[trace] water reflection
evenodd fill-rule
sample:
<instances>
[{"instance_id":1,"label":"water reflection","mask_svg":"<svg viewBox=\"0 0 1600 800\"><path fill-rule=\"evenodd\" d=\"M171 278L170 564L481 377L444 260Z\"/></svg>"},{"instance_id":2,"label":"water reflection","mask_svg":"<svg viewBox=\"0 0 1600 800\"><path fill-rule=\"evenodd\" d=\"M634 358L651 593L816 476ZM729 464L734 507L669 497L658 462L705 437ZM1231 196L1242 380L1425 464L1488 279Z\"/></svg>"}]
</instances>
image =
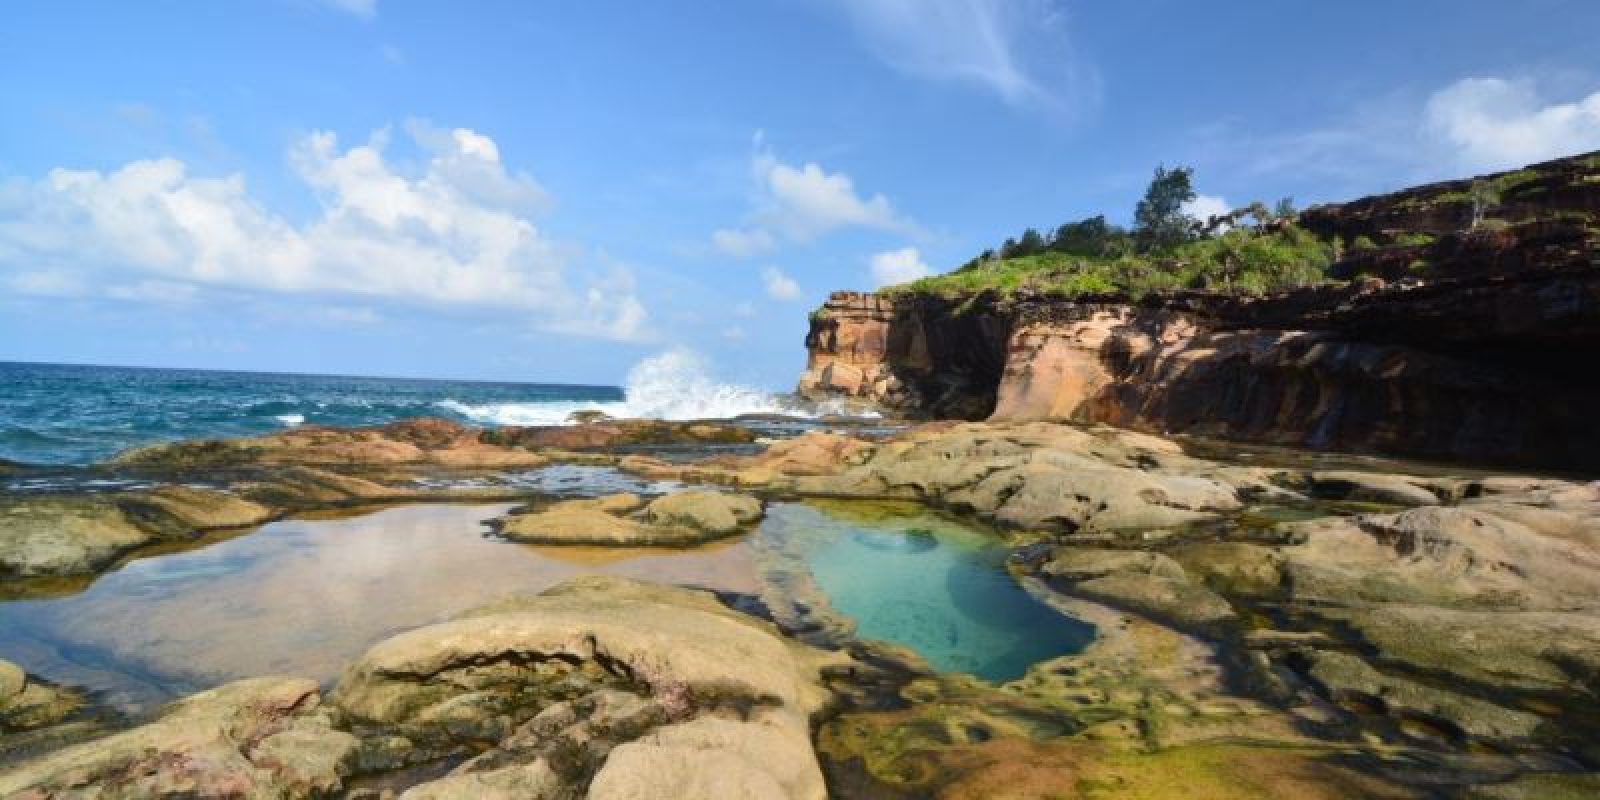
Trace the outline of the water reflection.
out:
<instances>
[{"instance_id":1,"label":"water reflection","mask_svg":"<svg viewBox=\"0 0 1600 800\"><path fill-rule=\"evenodd\" d=\"M295 519L269 524L257 532L194 551L136 560L71 598L0 604L0 655L48 679L107 692L108 701L137 712L178 695L241 677L285 673L329 681L373 643L399 631L445 619L506 595L533 593L580 574L600 572L660 582L752 593L757 585L748 547L738 542L685 551L534 548L484 538L481 522L510 508L509 504L405 506L357 516Z\"/></svg>"}]
</instances>

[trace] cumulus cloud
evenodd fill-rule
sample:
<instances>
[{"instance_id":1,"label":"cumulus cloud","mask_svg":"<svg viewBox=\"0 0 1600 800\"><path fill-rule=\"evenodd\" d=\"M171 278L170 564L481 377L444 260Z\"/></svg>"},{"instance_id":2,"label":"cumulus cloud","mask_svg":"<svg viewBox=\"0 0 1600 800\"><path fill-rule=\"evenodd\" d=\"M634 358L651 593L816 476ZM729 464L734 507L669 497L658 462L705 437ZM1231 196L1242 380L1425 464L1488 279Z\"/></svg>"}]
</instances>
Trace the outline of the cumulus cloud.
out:
<instances>
[{"instance_id":1,"label":"cumulus cloud","mask_svg":"<svg viewBox=\"0 0 1600 800\"><path fill-rule=\"evenodd\" d=\"M915 223L895 210L888 198L879 192L868 196L858 191L852 178L842 171L831 172L815 162L793 164L784 162L763 146L758 134L750 165L754 188L753 209L743 227L716 230L712 235L712 245L725 254L736 257L751 257L775 250L780 239L795 242L810 242L835 231L852 227L913 234L919 230Z\"/></svg>"},{"instance_id":2,"label":"cumulus cloud","mask_svg":"<svg viewBox=\"0 0 1600 800\"><path fill-rule=\"evenodd\" d=\"M1545 101L1531 82L1490 78L1466 78L1434 93L1427 102L1424 117L1425 133L1449 146L1463 167L1473 170L1505 169L1600 148L1600 90L1573 102L1555 103Z\"/></svg>"},{"instance_id":3,"label":"cumulus cloud","mask_svg":"<svg viewBox=\"0 0 1600 800\"><path fill-rule=\"evenodd\" d=\"M1232 206L1221 196L1198 194L1195 198L1182 206L1182 211L1189 216L1202 222L1213 216L1222 216L1233 210Z\"/></svg>"},{"instance_id":4,"label":"cumulus cloud","mask_svg":"<svg viewBox=\"0 0 1600 800\"><path fill-rule=\"evenodd\" d=\"M121 287L124 300L180 295L197 287L288 293L326 293L384 298L417 305L499 308L527 312L537 325L570 333L624 340L646 337L647 315L629 280L612 276L576 287L568 280L565 250L544 237L529 218L549 198L529 175L507 171L493 139L468 129L440 130L413 123L406 130L428 157L420 170L401 171L384 158L389 133L380 131L363 144L343 148L334 133L314 131L292 146L289 163L322 204L321 215L299 225L264 207L249 193L243 175L215 178L195 177L184 162L169 158L135 161L113 171L55 169L38 181L13 181L0 187L0 267L18 271L8 283L17 291L61 290L74 281L85 287Z\"/></svg>"},{"instance_id":5,"label":"cumulus cloud","mask_svg":"<svg viewBox=\"0 0 1600 800\"><path fill-rule=\"evenodd\" d=\"M785 274L776 267L767 267L762 274L767 294L774 299L788 301L798 299L801 294L801 290L797 282Z\"/></svg>"},{"instance_id":6,"label":"cumulus cloud","mask_svg":"<svg viewBox=\"0 0 1600 800\"><path fill-rule=\"evenodd\" d=\"M1052 107L1091 105L1098 96L1098 77L1094 69L1079 58L1068 40L1065 13L1059 0L834 0L830 4L846 16L871 52L895 70L922 79L975 86L994 93L1010 104Z\"/></svg>"},{"instance_id":7,"label":"cumulus cloud","mask_svg":"<svg viewBox=\"0 0 1600 800\"><path fill-rule=\"evenodd\" d=\"M929 275L931 271L916 247L907 247L901 249L883 252L873 255L870 259L870 272L876 287L882 287L910 282Z\"/></svg>"}]
</instances>

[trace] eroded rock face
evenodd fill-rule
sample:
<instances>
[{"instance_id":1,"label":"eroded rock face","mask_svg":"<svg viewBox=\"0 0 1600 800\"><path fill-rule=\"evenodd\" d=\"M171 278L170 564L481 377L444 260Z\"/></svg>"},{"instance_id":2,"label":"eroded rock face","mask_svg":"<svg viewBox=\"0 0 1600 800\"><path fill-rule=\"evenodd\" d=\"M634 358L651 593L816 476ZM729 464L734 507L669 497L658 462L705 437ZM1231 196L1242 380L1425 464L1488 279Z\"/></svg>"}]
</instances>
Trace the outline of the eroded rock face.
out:
<instances>
[{"instance_id":1,"label":"eroded rock face","mask_svg":"<svg viewBox=\"0 0 1600 800\"><path fill-rule=\"evenodd\" d=\"M305 797L329 794L340 788L359 746L355 736L335 729L313 681L288 678L260 678L236 682L183 699L156 722L85 744L75 745L0 774L0 796L32 800L74 797Z\"/></svg>"},{"instance_id":2,"label":"eroded rock face","mask_svg":"<svg viewBox=\"0 0 1600 800\"><path fill-rule=\"evenodd\" d=\"M768 625L729 610L705 593L595 576L576 580L533 598L504 602L459 620L406 633L373 647L342 679L333 700L360 728L398 732L416 746L406 758L425 758L451 752L468 742L491 742L493 747L441 779L409 790L407 797L517 796L516 791L563 796L593 780L590 797L731 796L821 798L827 793L809 743L808 720L827 698L818 678L820 665L837 659L783 639Z\"/></svg>"},{"instance_id":3,"label":"eroded rock face","mask_svg":"<svg viewBox=\"0 0 1600 800\"><path fill-rule=\"evenodd\" d=\"M563 501L543 509L513 513L495 523L496 530L503 536L516 542L556 545L643 546L686 546L731 536L745 531L762 517L762 501L747 495L705 491L686 491L666 495L648 502L634 494L619 494L598 498Z\"/></svg>"},{"instance_id":4,"label":"eroded rock face","mask_svg":"<svg viewBox=\"0 0 1600 800\"><path fill-rule=\"evenodd\" d=\"M1395 259L1401 274L1395 284L1374 277L1261 297L1185 292L1138 298L1112 296L1067 300L1043 295L980 293L962 297L836 293L813 315L806 342L810 356L798 390L809 398L838 398L914 418L1021 420L1064 419L1320 449L1352 450L1592 471L1600 466L1600 436L1587 411L1600 403L1600 386L1565 354L1592 350L1600 340L1600 275L1593 268L1600 240L1594 233L1595 156L1588 156L1576 179L1566 166L1556 170L1567 189L1584 193L1588 223L1533 221L1509 231L1457 234ZM1345 212L1306 212L1349 243L1386 203L1410 203L1405 194L1350 204L1364 221L1351 223ZM1433 265L1425 279L1409 273L1409 265L1425 256ZM1387 272L1386 266L1353 258L1349 269Z\"/></svg>"}]
</instances>

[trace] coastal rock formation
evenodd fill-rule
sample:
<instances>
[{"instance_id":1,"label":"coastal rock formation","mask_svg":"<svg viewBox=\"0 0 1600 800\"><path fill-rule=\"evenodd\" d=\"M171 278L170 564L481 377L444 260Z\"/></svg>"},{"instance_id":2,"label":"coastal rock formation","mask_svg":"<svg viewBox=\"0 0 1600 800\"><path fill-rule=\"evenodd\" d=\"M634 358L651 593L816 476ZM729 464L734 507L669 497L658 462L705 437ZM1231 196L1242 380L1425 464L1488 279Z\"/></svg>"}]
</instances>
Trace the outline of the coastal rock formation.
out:
<instances>
[{"instance_id":1,"label":"coastal rock formation","mask_svg":"<svg viewBox=\"0 0 1600 800\"><path fill-rule=\"evenodd\" d=\"M289 678L259 678L241 681L183 699L156 722L98 740L69 747L0 774L0 796L31 800L85 797L301 797L327 795L338 789L354 763L358 742L354 735L334 729L329 711L323 707L314 681Z\"/></svg>"},{"instance_id":2,"label":"coastal rock formation","mask_svg":"<svg viewBox=\"0 0 1600 800\"><path fill-rule=\"evenodd\" d=\"M242 680L184 698L154 722L37 757L0 774L0 796L33 800L88 797L364 797L361 781L376 776L407 798L578 798L743 797L778 800L822 800L827 794L810 739L809 722L830 701L821 673L846 667L849 659L784 640L769 624L728 609L707 593L595 576L570 581L534 597L509 599L446 623L414 630L380 643L349 668L326 704L313 681L278 676ZM8 713L30 690L21 672L0 661L0 702Z\"/></svg>"},{"instance_id":3,"label":"coastal rock formation","mask_svg":"<svg viewBox=\"0 0 1600 800\"><path fill-rule=\"evenodd\" d=\"M78 693L46 684L31 678L19 667L0 658L0 733L29 730L59 723L82 707L84 700Z\"/></svg>"},{"instance_id":4,"label":"coastal rock formation","mask_svg":"<svg viewBox=\"0 0 1600 800\"><path fill-rule=\"evenodd\" d=\"M705 593L598 577L574 580L533 598L507 601L459 620L407 633L376 646L346 673L333 698L359 729L380 730L406 739L400 762L430 759L482 741L493 745L438 780L412 788L406 797L518 796L514 791L549 792L540 796L579 796L587 783L592 798L698 797L821 798L827 796L809 740L808 720L827 700L818 669L840 659L784 640L765 624L730 610Z\"/></svg>"},{"instance_id":5,"label":"coastal rock formation","mask_svg":"<svg viewBox=\"0 0 1600 800\"><path fill-rule=\"evenodd\" d=\"M497 468L544 465L548 460L531 452L485 440L483 431L445 420L426 418L407 420L373 428L330 428L318 426L302 426L265 436L225 440L181 442L139 448L120 455L111 463L122 466L179 469L256 466L368 466L425 464L448 467L476 467Z\"/></svg>"},{"instance_id":6,"label":"coastal rock formation","mask_svg":"<svg viewBox=\"0 0 1600 800\"><path fill-rule=\"evenodd\" d=\"M688 491L666 495L647 502L634 494L619 494L597 498L562 501L543 509L515 512L493 523L498 533L509 540L536 544L622 546L686 546L731 536L748 529L763 516L761 501L748 495L703 491Z\"/></svg>"},{"instance_id":7,"label":"coastal rock formation","mask_svg":"<svg viewBox=\"0 0 1600 800\"><path fill-rule=\"evenodd\" d=\"M94 574L126 553L158 541L194 536L197 531L250 526L266 520L273 513L263 505L225 493L179 486L170 486L146 491L120 494L29 497L25 495L0 498L0 578L24 578Z\"/></svg>"},{"instance_id":8,"label":"coastal rock formation","mask_svg":"<svg viewBox=\"0 0 1600 800\"><path fill-rule=\"evenodd\" d=\"M946 296L900 289L890 294L836 293L812 316L800 393L916 417L1009 420L1065 419L1278 444L1574 469L1600 467L1600 429L1590 423L1589 410L1600 404L1600 381L1565 354L1591 351L1600 340L1600 153L1303 212L1298 224L1338 244L1345 259L1332 266L1332 276L1350 281L1261 297L1198 291L1067 299L1025 290ZM1473 216L1488 192L1494 196L1489 224Z\"/></svg>"},{"instance_id":9,"label":"coastal rock formation","mask_svg":"<svg viewBox=\"0 0 1600 800\"><path fill-rule=\"evenodd\" d=\"M993 425L929 425L864 448L832 475L785 475L770 482L771 487L809 495L921 500L976 513L1000 525L1023 529L1080 532L1173 526L1199 521L1242 508L1237 477L1212 469L1215 465L1187 457L1171 441L1111 428L1085 428L1047 424Z\"/></svg>"}]
</instances>

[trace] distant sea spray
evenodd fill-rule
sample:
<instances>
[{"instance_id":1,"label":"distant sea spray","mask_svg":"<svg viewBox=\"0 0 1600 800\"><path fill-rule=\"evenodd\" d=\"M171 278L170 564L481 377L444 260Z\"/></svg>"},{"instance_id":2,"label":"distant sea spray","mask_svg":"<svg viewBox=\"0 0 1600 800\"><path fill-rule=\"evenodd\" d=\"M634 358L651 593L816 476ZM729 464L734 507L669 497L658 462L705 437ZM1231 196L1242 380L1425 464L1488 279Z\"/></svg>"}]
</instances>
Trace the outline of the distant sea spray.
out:
<instances>
[{"instance_id":1,"label":"distant sea spray","mask_svg":"<svg viewBox=\"0 0 1600 800\"><path fill-rule=\"evenodd\" d=\"M728 418L744 414L784 414L801 416L805 413L779 396L749 387L719 382L714 379L708 361L697 353L680 347L641 361L630 370L621 401L575 403L529 402L470 404L453 399L440 400L438 407L480 424L501 425L563 425L574 412L595 411L619 418L648 418L674 420Z\"/></svg>"},{"instance_id":2,"label":"distant sea spray","mask_svg":"<svg viewBox=\"0 0 1600 800\"><path fill-rule=\"evenodd\" d=\"M128 448L165 441L259 435L302 425L370 426L412 417L441 416L479 425L555 425L567 423L574 411L600 411L614 416L672 419L719 418L751 413L803 414L780 397L757 389L717 382L706 359L689 350L674 349L639 362L629 373L626 387L352 377L148 368L0 363L0 459L39 464L84 464L104 460Z\"/></svg>"}]
</instances>

